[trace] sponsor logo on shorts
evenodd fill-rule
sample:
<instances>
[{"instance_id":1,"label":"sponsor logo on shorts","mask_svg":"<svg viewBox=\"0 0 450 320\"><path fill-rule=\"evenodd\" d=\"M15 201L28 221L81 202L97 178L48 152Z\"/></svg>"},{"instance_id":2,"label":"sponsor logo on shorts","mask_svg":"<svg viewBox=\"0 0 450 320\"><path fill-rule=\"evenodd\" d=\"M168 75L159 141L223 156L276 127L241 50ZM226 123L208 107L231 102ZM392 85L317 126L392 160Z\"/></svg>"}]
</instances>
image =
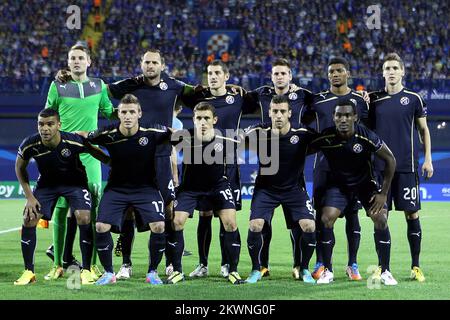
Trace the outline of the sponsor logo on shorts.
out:
<instances>
[{"instance_id":1,"label":"sponsor logo on shorts","mask_svg":"<svg viewBox=\"0 0 450 320\"><path fill-rule=\"evenodd\" d=\"M214 146L214 150L217 152L221 152L223 149L223 144L219 143L216 143Z\"/></svg>"},{"instance_id":2,"label":"sponsor logo on shorts","mask_svg":"<svg viewBox=\"0 0 450 320\"><path fill-rule=\"evenodd\" d=\"M227 96L225 100L227 104L233 104L235 100L233 96Z\"/></svg>"},{"instance_id":3,"label":"sponsor logo on shorts","mask_svg":"<svg viewBox=\"0 0 450 320\"><path fill-rule=\"evenodd\" d=\"M408 105L409 103L409 98L407 97L403 97L400 99L400 103L403 105Z\"/></svg>"},{"instance_id":4,"label":"sponsor logo on shorts","mask_svg":"<svg viewBox=\"0 0 450 320\"><path fill-rule=\"evenodd\" d=\"M65 148L61 150L61 155L64 157L70 157L71 153L71 151L69 149Z\"/></svg>"},{"instance_id":5,"label":"sponsor logo on shorts","mask_svg":"<svg viewBox=\"0 0 450 320\"><path fill-rule=\"evenodd\" d=\"M167 83L163 82L162 81L159 85L160 89L164 91L168 89L168 87Z\"/></svg>"},{"instance_id":6,"label":"sponsor logo on shorts","mask_svg":"<svg viewBox=\"0 0 450 320\"><path fill-rule=\"evenodd\" d=\"M139 144L142 146L144 146L148 144L148 138L146 137L141 137L139 140Z\"/></svg>"},{"instance_id":7,"label":"sponsor logo on shorts","mask_svg":"<svg viewBox=\"0 0 450 320\"><path fill-rule=\"evenodd\" d=\"M353 151L356 153L361 153L363 150L363 146L361 144L357 143L353 146Z\"/></svg>"},{"instance_id":8,"label":"sponsor logo on shorts","mask_svg":"<svg viewBox=\"0 0 450 320\"><path fill-rule=\"evenodd\" d=\"M289 97L289 100L296 100L298 99L298 95L294 92L295 93L290 93L288 97Z\"/></svg>"},{"instance_id":9,"label":"sponsor logo on shorts","mask_svg":"<svg viewBox=\"0 0 450 320\"><path fill-rule=\"evenodd\" d=\"M297 144L299 141L299 137L297 135L293 135L290 139L291 144Z\"/></svg>"}]
</instances>

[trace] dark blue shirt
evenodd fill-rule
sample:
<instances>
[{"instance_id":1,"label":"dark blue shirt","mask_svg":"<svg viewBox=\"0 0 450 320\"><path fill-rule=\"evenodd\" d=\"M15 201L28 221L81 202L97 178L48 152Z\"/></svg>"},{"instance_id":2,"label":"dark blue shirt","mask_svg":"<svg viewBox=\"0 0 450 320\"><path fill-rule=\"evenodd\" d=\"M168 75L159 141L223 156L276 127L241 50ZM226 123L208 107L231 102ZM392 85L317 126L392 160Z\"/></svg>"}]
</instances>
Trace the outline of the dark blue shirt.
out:
<instances>
[{"instance_id":1,"label":"dark blue shirt","mask_svg":"<svg viewBox=\"0 0 450 320\"><path fill-rule=\"evenodd\" d=\"M120 99L126 94L134 94L138 99L142 109L142 117L141 119L143 123L156 123L170 127L172 126L173 113L175 104L178 97L182 95L185 85L186 84L171 77L164 73L161 73L161 79L159 85L151 86L145 83L143 75L122 80L108 85L110 91L114 99Z\"/></svg>"},{"instance_id":2,"label":"dark blue shirt","mask_svg":"<svg viewBox=\"0 0 450 320\"><path fill-rule=\"evenodd\" d=\"M382 146L383 142L376 134L363 125L355 124L355 134L347 140L343 139L339 137L335 127L331 127L324 130L311 142L311 148L315 150L321 150L328 161L330 168L331 179L328 183L348 189L353 189L370 180L375 180L372 157Z\"/></svg>"},{"instance_id":3,"label":"dark blue shirt","mask_svg":"<svg viewBox=\"0 0 450 320\"><path fill-rule=\"evenodd\" d=\"M368 120L369 106L360 95L353 90L347 94L342 96L338 96L327 90L313 95L312 103L306 106L305 112L314 112L317 120L313 126L319 132L327 128L335 126L333 116L336 104L340 101L345 100L352 100L356 105L359 120L363 123L367 123ZM319 152L316 157L316 160L314 164L314 169L329 171L329 167L325 157Z\"/></svg>"},{"instance_id":4,"label":"dark blue shirt","mask_svg":"<svg viewBox=\"0 0 450 320\"><path fill-rule=\"evenodd\" d=\"M419 144L418 133L416 127L416 118L427 117L427 108L425 103L420 95L407 89L405 89L394 95L390 95L384 90L374 92L370 93L370 126L385 142L395 156L397 165L396 172L417 172L419 153ZM377 170L384 170L384 163L377 159L375 164Z\"/></svg>"},{"instance_id":5,"label":"dark blue shirt","mask_svg":"<svg viewBox=\"0 0 450 320\"><path fill-rule=\"evenodd\" d=\"M252 141L252 135L256 135L258 143L257 151L259 164L258 175L255 182L255 186L276 191L289 190L300 186L305 187L304 177L303 173L304 169L305 160L307 153L308 145L315 136L315 132L306 128L291 128L287 134L283 135L273 135L270 124L262 124L249 128L246 132L247 137ZM267 170L275 165L278 166L276 173L271 175L263 174L262 170ZM270 162L266 161L270 158Z\"/></svg>"},{"instance_id":6,"label":"dark blue shirt","mask_svg":"<svg viewBox=\"0 0 450 320\"><path fill-rule=\"evenodd\" d=\"M111 167L106 188L117 187L152 187L157 188L156 182L157 174L155 167L156 157L167 157L171 155L170 132L166 127L157 125L149 126L141 126L135 135L128 137L124 136L119 130L119 124L115 124L89 133L88 139L91 143L100 145L106 148L111 158Z\"/></svg>"},{"instance_id":7,"label":"dark blue shirt","mask_svg":"<svg viewBox=\"0 0 450 320\"><path fill-rule=\"evenodd\" d=\"M23 160L28 161L33 157L36 162L40 175L37 181L37 187L73 186L87 188L87 178L85 168L79 158L79 154L87 152L84 145L85 139L79 135L65 132L60 132L61 136L61 141L54 150L44 145L39 134L35 134L25 138L19 147L18 154Z\"/></svg>"}]
</instances>

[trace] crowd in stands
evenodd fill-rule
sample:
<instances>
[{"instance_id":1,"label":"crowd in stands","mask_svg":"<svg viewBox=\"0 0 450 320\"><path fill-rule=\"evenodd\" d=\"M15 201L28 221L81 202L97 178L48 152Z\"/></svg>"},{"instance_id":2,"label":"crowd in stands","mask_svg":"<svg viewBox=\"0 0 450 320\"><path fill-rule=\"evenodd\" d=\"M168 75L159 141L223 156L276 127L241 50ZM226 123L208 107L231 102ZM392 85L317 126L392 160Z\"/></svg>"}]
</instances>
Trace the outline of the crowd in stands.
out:
<instances>
[{"instance_id":1,"label":"crowd in stands","mask_svg":"<svg viewBox=\"0 0 450 320\"><path fill-rule=\"evenodd\" d=\"M154 47L160 49L164 54L169 73L188 82L197 82L201 79L209 53L200 47L198 33L204 29L236 29L240 31L240 51L214 52L215 58L227 59L233 77L232 82L247 86L252 78L266 78L270 75L271 63L277 57L284 57L291 60L294 78L324 78L327 61L333 55L344 56L350 61L352 76L360 78L375 78L380 76L381 61L388 52L396 51L405 60L408 79L450 79L448 60L450 53L448 23L449 1L433 2L422 0L380 0L380 29L370 29L365 25L370 14L366 11L369 5L365 1L339 0L331 2L304 0L241 1L235 0L156 0L150 1L114 0L109 7L104 0L101 9L105 16L102 38L94 54L94 62L90 71L91 75L106 77L125 77L140 73L139 58L146 48ZM69 30L65 25L67 4L54 0L43 2L28 1L26 5L17 1L7 0L0 4L2 15L0 23L0 76L13 76L16 80L50 75L65 65L67 49L80 38L82 30ZM94 12L93 0L78 1L85 22L90 11Z\"/></svg>"}]
</instances>

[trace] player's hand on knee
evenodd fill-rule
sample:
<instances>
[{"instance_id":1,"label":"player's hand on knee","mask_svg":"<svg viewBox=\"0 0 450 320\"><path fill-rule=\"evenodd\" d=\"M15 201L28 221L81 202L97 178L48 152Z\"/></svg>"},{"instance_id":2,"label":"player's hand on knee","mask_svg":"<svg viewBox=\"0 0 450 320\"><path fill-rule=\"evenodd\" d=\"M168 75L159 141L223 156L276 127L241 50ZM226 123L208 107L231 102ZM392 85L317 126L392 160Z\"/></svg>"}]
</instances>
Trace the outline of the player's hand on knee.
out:
<instances>
[{"instance_id":1,"label":"player's hand on knee","mask_svg":"<svg viewBox=\"0 0 450 320\"><path fill-rule=\"evenodd\" d=\"M385 204L387 199L387 196L383 194L379 193L378 193L374 195L373 195L370 201L371 205L370 209L369 210L369 215L375 215L380 213L384 207Z\"/></svg>"},{"instance_id":2,"label":"player's hand on knee","mask_svg":"<svg viewBox=\"0 0 450 320\"><path fill-rule=\"evenodd\" d=\"M38 215L40 214L41 206L38 200L33 196L31 198L27 199L27 200L24 211L24 220L29 222L32 221L37 221L38 219Z\"/></svg>"},{"instance_id":3,"label":"player's hand on knee","mask_svg":"<svg viewBox=\"0 0 450 320\"><path fill-rule=\"evenodd\" d=\"M55 76L55 80L64 83L66 83L72 80L72 76L70 71L69 70L65 70L61 69L62 70L58 70L57 74Z\"/></svg>"}]
</instances>

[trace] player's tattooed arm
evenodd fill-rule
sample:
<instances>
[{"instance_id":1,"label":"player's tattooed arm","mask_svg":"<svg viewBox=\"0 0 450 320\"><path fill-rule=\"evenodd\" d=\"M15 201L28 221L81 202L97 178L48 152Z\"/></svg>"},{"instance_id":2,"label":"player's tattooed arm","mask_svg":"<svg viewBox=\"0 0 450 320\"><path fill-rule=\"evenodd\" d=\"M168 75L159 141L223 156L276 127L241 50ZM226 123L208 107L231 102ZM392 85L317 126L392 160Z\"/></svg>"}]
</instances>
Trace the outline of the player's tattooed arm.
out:
<instances>
[{"instance_id":1,"label":"player's tattooed arm","mask_svg":"<svg viewBox=\"0 0 450 320\"><path fill-rule=\"evenodd\" d=\"M425 175L425 179L428 179L432 177L434 171L432 163L431 146L431 139L429 129L426 121L426 117L416 118L416 125L418 129L420 139L424 145L424 154L425 152L424 162L422 166L422 176Z\"/></svg>"},{"instance_id":2,"label":"player's tattooed arm","mask_svg":"<svg viewBox=\"0 0 450 320\"><path fill-rule=\"evenodd\" d=\"M34 196L31 189L29 182L29 178L27 168L29 161L22 158L19 155L16 159L15 168L16 175L21 186L24 192L25 196L27 200L24 211L24 220L28 222L32 220L37 220L39 218L41 206L38 200Z\"/></svg>"},{"instance_id":3,"label":"player's tattooed arm","mask_svg":"<svg viewBox=\"0 0 450 320\"><path fill-rule=\"evenodd\" d=\"M385 164L383 183L380 193L373 195L370 201L371 202L371 206L369 210L370 215L378 214L383 208L386 202L387 198L388 191L390 187L392 179L394 175L396 166L396 160L390 149L389 149L385 143L383 143L380 149L376 152L376 156L384 160Z\"/></svg>"}]
</instances>

